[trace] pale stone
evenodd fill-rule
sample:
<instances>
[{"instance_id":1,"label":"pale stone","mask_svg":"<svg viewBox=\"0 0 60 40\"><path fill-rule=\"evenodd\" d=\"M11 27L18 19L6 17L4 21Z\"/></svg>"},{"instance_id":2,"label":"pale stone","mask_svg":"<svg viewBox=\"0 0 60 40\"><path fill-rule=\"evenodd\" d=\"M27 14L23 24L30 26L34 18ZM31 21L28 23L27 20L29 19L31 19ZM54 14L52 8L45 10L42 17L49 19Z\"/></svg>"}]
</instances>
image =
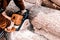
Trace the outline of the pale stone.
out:
<instances>
[{"instance_id":1,"label":"pale stone","mask_svg":"<svg viewBox=\"0 0 60 40\"><path fill-rule=\"evenodd\" d=\"M47 31L47 32L49 32L55 35L60 37L60 11L57 10L51 9L50 8L46 8L46 7L40 7L40 8L39 7L38 8L33 8L32 10L35 10L31 13L32 16L30 16L32 18L32 23L34 27L35 27L39 29L39 28L41 28ZM36 17L33 17L36 14ZM37 12L35 12L36 10ZM38 10L38 11L37 11ZM34 14L34 15L33 14ZM33 18L32 17L33 17Z\"/></svg>"},{"instance_id":2,"label":"pale stone","mask_svg":"<svg viewBox=\"0 0 60 40\"><path fill-rule=\"evenodd\" d=\"M28 30L27 27L31 26L30 25L29 20L25 20L21 27L22 28L18 31L13 32L9 33L8 34L7 38L8 36L8 40L47 40L47 39L43 37L45 36L41 36L34 33Z\"/></svg>"},{"instance_id":3,"label":"pale stone","mask_svg":"<svg viewBox=\"0 0 60 40\"><path fill-rule=\"evenodd\" d=\"M26 29L24 29L24 27L21 28L25 30L13 32L12 33L8 33L8 38L11 40L21 40L19 39L24 40L35 40L36 37L36 40L54 40L52 39L56 40L60 40L60 11L52 9L46 7L42 7L41 4L40 2L39 4L40 0L34 0L36 1L29 0L31 1L25 0L27 1L24 1L25 8L30 10L29 19L30 17L31 23L32 23L35 30L35 33L32 32ZM10 3L7 8L7 10L9 10L14 12L19 11L19 8L14 4L13 0L11 1L10 2ZM41 2L42 2L42 1L41 0ZM36 6L35 7L35 5L36 5ZM37 6L38 6L38 7L37 8ZM44 30L41 30L42 29ZM38 34L35 34L36 33ZM32 35L31 36L31 34L32 34ZM41 35L42 35L42 36L41 37Z\"/></svg>"}]
</instances>

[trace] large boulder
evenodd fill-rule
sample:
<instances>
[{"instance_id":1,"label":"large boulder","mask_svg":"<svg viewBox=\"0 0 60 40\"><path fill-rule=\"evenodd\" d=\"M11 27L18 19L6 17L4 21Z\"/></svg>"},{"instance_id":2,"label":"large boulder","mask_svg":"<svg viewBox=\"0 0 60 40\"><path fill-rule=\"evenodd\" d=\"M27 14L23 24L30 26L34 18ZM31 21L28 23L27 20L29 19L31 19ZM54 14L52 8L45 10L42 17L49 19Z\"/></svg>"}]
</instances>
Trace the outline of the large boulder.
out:
<instances>
[{"instance_id":1,"label":"large boulder","mask_svg":"<svg viewBox=\"0 0 60 40\"><path fill-rule=\"evenodd\" d=\"M37 34L32 32L33 31L28 30L28 27L30 27L30 24L28 19L26 19L22 25L19 31L11 32L12 33L7 33L8 36L7 37L8 40L47 40L44 36L40 35Z\"/></svg>"},{"instance_id":2,"label":"large boulder","mask_svg":"<svg viewBox=\"0 0 60 40\"><path fill-rule=\"evenodd\" d=\"M34 28L41 29L41 28L50 33L56 36L60 37L60 11L48 8L44 7L34 7L31 9L29 10L34 10L30 12L30 17ZM31 17L31 15L32 15L32 16Z\"/></svg>"}]
</instances>

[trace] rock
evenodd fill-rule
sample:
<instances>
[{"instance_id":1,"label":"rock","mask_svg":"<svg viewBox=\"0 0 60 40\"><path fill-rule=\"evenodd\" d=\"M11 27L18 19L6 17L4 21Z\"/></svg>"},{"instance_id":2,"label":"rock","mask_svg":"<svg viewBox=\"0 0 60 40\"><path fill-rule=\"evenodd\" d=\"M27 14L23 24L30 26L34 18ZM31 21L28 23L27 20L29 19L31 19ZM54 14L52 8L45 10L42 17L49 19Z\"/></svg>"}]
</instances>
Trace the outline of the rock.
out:
<instances>
[{"instance_id":1,"label":"rock","mask_svg":"<svg viewBox=\"0 0 60 40\"><path fill-rule=\"evenodd\" d=\"M60 6L60 0L51 0L51 1Z\"/></svg>"},{"instance_id":2,"label":"rock","mask_svg":"<svg viewBox=\"0 0 60 40\"><path fill-rule=\"evenodd\" d=\"M26 28L29 27L30 24L29 21L27 20L27 22L26 22L26 20L24 21L24 23L22 24L21 29L19 31L15 31L16 32L8 33L8 36L7 37L8 37L8 40L48 40L42 36L40 36L30 31ZM26 23L27 23L27 24Z\"/></svg>"},{"instance_id":3,"label":"rock","mask_svg":"<svg viewBox=\"0 0 60 40\"><path fill-rule=\"evenodd\" d=\"M16 12L20 10L15 4L13 0L11 0L9 4L6 9L7 10L11 11Z\"/></svg>"},{"instance_id":4,"label":"rock","mask_svg":"<svg viewBox=\"0 0 60 40\"><path fill-rule=\"evenodd\" d=\"M40 6L42 2L41 0L35 0L31 1L33 0L27 1L29 0L23 0L24 4L26 9L30 9L31 7L35 5L36 6ZM16 12L20 10L15 4L13 0L11 0L9 4L6 9L6 10L10 10L11 11Z\"/></svg>"},{"instance_id":5,"label":"rock","mask_svg":"<svg viewBox=\"0 0 60 40\"><path fill-rule=\"evenodd\" d=\"M42 36L40 36L28 30L23 30L25 31L19 31L13 32L9 34L9 40L48 40Z\"/></svg>"},{"instance_id":6,"label":"rock","mask_svg":"<svg viewBox=\"0 0 60 40\"><path fill-rule=\"evenodd\" d=\"M31 23L32 23L35 30L35 33L32 32L28 30L24 29L24 27L22 27L24 30L21 31L21 30L20 31L15 31L16 32L8 33L8 37L10 40L20 40L21 39L21 40L25 40L26 39L26 40L35 40L35 38L38 38L36 40L53 40L54 39L54 40L60 40L60 11L57 10L51 9L50 8L42 7L42 6L40 6L41 3L40 3L40 0L36 0L36 1L35 0L34 1L30 0L29 2L28 0L24 0L25 8L30 10L29 18L30 18ZM10 4L8 5L7 10L9 10L14 12L19 11L19 8L14 4L13 0L12 1L10 1ZM43 29L42 31L41 29ZM35 33L37 33L36 35ZM28 36L27 34L29 34ZM35 3L35 2L37 2ZM39 4L37 5L37 4ZM37 6L39 6L37 7ZM31 35L31 34L33 34ZM27 37L25 38L25 37ZM32 38L32 37L34 37ZM41 1L42 2L42 1ZM37 31L36 31L37 30ZM42 35L42 36L41 35ZM47 38L47 39L46 39Z\"/></svg>"},{"instance_id":7,"label":"rock","mask_svg":"<svg viewBox=\"0 0 60 40\"><path fill-rule=\"evenodd\" d=\"M29 17L33 20L32 21L33 27L39 29L41 28L50 33L56 36L60 37L60 11L48 8L44 7L40 7L36 8L37 7L30 9L33 10L30 14L31 15L33 15ZM36 13L36 17L35 15ZM36 12L35 13L35 11L36 11Z\"/></svg>"},{"instance_id":8,"label":"rock","mask_svg":"<svg viewBox=\"0 0 60 40\"><path fill-rule=\"evenodd\" d=\"M40 30L36 29L35 32L36 34L44 36L45 38L49 40L54 40L52 39L56 40L60 40L60 38L56 36L55 36L52 34L48 32L47 32L43 29Z\"/></svg>"},{"instance_id":9,"label":"rock","mask_svg":"<svg viewBox=\"0 0 60 40\"><path fill-rule=\"evenodd\" d=\"M38 6L40 6L42 2L42 0L32 0L34 1L30 0L24 0L24 1L34 4Z\"/></svg>"}]
</instances>

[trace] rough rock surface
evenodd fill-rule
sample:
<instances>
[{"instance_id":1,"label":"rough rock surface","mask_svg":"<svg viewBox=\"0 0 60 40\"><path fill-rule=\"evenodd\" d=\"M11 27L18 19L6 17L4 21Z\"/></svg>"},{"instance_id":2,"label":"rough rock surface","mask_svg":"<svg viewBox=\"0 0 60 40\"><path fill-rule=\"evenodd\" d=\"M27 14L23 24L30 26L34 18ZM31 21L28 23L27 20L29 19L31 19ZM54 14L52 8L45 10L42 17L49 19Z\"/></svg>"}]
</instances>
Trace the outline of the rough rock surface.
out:
<instances>
[{"instance_id":1,"label":"rough rock surface","mask_svg":"<svg viewBox=\"0 0 60 40\"><path fill-rule=\"evenodd\" d=\"M56 36L60 38L60 11L57 10L51 9L50 8L46 8L46 7L38 7L36 8L34 7L31 10L33 10L32 13L30 13L30 16L32 21L32 23L35 30L40 30L40 29L44 29L47 32L54 35L54 36ZM37 12L34 12L34 11L37 11ZM37 10L38 10L38 11ZM33 13L33 14L32 14ZM36 14L36 15L35 14ZM32 16L31 16L32 15ZM37 32L37 31L36 32Z\"/></svg>"},{"instance_id":2,"label":"rough rock surface","mask_svg":"<svg viewBox=\"0 0 60 40\"><path fill-rule=\"evenodd\" d=\"M43 36L42 35L40 36L28 30L23 30L25 31L19 31L13 32L9 34L10 38L9 36L9 40L48 40Z\"/></svg>"},{"instance_id":3,"label":"rough rock surface","mask_svg":"<svg viewBox=\"0 0 60 40\"><path fill-rule=\"evenodd\" d=\"M60 0L51 0L51 1L60 6Z\"/></svg>"},{"instance_id":4,"label":"rough rock surface","mask_svg":"<svg viewBox=\"0 0 60 40\"><path fill-rule=\"evenodd\" d=\"M24 30L24 31L19 32L20 33L16 32L17 33L22 36L19 36L19 38L22 37L23 34L25 35L26 32L26 36L28 34L28 31L29 33L32 33L28 35L30 35L33 34L33 37L35 37L36 38L35 35L39 34L38 35L40 35L40 38L43 38L43 40L46 40L46 39L44 39L44 37L47 38L47 40L53 40L54 39L54 40L60 40L60 11L57 10L51 9L50 8L42 7L42 6L37 7L37 6L35 7L35 4L34 4L35 2L32 1L33 4L30 3L31 1L30 2L26 2L24 3L26 8L30 10L30 14L29 17L31 21L35 30L35 33L33 33L30 31L29 30ZM16 7L16 5L13 3L13 0L11 2L7 8L7 10L14 11L15 12L18 11L19 9L18 7ZM13 35L10 36L13 37ZM23 40L26 40L22 38ZM41 37L41 35L43 36ZM25 37L24 35L23 37ZM15 32L13 33L14 34ZM37 34L34 34L37 33ZM29 37L27 36L27 37ZM38 37L39 38L39 36ZM27 0L26 0L27 1ZM38 2L39 3L39 2ZM40 4L39 4L40 5ZM33 7L32 7L33 6ZM12 34L12 33L11 33ZM18 40L18 39L17 39ZM40 40L40 39L39 40Z\"/></svg>"},{"instance_id":5,"label":"rough rock surface","mask_svg":"<svg viewBox=\"0 0 60 40\"><path fill-rule=\"evenodd\" d=\"M19 31L11 32L13 33L8 33L8 37L7 35L8 39L9 40L47 40L44 36L40 35L39 37L39 35L28 30L27 27L30 27L30 24L28 19L26 19L22 25Z\"/></svg>"},{"instance_id":6,"label":"rough rock surface","mask_svg":"<svg viewBox=\"0 0 60 40\"><path fill-rule=\"evenodd\" d=\"M28 2L36 5L37 6L41 5L42 1L43 0L32 0L34 1L30 0L25 0L23 1Z\"/></svg>"}]
</instances>

